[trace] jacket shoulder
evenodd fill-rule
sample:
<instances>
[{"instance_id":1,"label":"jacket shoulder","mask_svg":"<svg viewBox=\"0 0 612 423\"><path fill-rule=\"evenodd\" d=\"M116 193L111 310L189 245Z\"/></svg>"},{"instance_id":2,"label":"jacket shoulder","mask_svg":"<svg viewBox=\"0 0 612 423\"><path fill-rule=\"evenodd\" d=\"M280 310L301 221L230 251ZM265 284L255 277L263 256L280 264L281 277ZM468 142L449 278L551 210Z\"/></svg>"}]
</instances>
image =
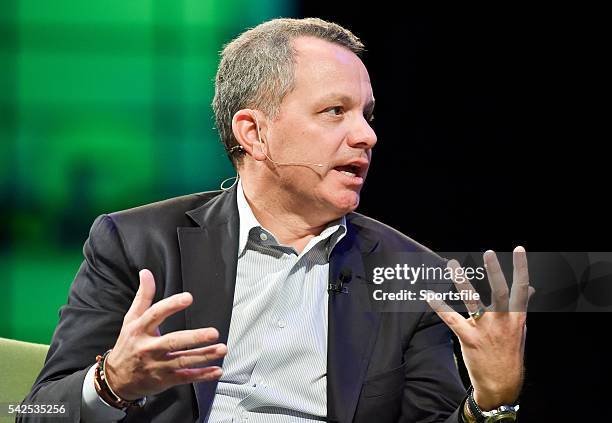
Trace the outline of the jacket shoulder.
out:
<instances>
[{"instance_id":1,"label":"jacket shoulder","mask_svg":"<svg viewBox=\"0 0 612 423\"><path fill-rule=\"evenodd\" d=\"M359 213L354 212L347 215L347 221L356 229L359 236L367 239L381 247L387 250L396 251L424 252L435 254L432 250L404 234L394 228L374 219Z\"/></svg>"},{"instance_id":2,"label":"jacket shoulder","mask_svg":"<svg viewBox=\"0 0 612 423\"><path fill-rule=\"evenodd\" d=\"M207 192L195 193L176 197L119 211L114 212L107 214L115 224L124 228L124 229L149 227L151 226L159 228L166 226L175 231L177 226L190 226L191 219L185 213L203 205L223 192L224 191L209 191Z\"/></svg>"}]
</instances>

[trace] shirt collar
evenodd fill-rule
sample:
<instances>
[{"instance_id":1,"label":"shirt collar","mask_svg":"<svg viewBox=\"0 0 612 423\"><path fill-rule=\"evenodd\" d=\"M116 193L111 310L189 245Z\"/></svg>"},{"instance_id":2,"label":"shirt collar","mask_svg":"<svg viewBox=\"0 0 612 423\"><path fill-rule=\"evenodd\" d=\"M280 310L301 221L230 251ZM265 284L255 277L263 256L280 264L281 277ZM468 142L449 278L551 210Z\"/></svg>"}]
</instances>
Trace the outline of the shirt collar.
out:
<instances>
[{"instance_id":1,"label":"shirt collar","mask_svg":"<svg viewBox=\"0 0 612 423\"><path fill-rule=\"evenodd\" d=\"M240 179L239 179L237 190L237 203L239 218L239 244L238 255L240 256L246 245L250 231L255 227L262 227L254 215L245 197Z\"/></svg>"},{"instance_id":2,"label":"shirt collar","mask_svg":"<svg viewBox=\"0 0 612 423\"><path fill-rule=\"evenodd\" d=\"M264 229L253 213L245 197L240 179L239 179L237 189L237 205L239 217L239 241L238 256L240 256L246 246L251 229L256 228L260 228ZM319 239L331 237L330 241L332 244L329 249L329 253L337 243L343 238L347 231L346 222L346 217L342 216L340 219L330 222L317 238ZM339 236L333 236L339 229L340 229Z\"/></svg>"}]
</instances>

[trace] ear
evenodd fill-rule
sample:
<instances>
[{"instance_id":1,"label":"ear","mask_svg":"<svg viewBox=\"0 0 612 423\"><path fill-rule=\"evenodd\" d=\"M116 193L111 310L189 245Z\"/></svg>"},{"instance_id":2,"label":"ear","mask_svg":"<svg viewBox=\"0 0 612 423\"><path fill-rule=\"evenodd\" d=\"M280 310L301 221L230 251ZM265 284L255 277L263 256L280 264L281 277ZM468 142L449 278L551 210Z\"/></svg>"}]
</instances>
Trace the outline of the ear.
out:
<instances>
[{"instance_id":1,"label":"ear","mask_svg":"<svg viewBox=\"0 0 612 423\"><path fill-rule=\"evenodd\" d=\"M261 126L266 125L266 119L260 114L256 116L257 111L250 109L242 109L235 113L232 120L232 130L235 137L238 142L248 154L256 160L261 161L266 159L265 151L266 148L265 141L261 135L265 128ZM258 128L258 122L260 126Z\"/></svg>"}]
</instances>

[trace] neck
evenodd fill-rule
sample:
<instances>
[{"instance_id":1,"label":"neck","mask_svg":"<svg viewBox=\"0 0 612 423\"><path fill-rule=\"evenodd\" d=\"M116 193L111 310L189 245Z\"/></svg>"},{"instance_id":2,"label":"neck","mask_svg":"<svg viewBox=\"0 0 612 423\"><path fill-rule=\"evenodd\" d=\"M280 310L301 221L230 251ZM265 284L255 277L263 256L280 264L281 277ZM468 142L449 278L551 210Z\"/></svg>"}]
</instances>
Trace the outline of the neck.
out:
<instances>
[{"instance_id":1,"label":"neck","mask_svg":"<svg viewBox=\"0 0 612 423\"><path fill-rule=\"evenodd\" d=\"M241 179L242 186L245 197L254 215L261 225L272 232L280 244L291 246L300 253L312 238L320 234L334 218L327 219L316 216L316 213L307 214L303 212L310 209L303 205L286 201L287 195L283 195L274 189L258 189L257 184Z\"/></svg>"}]
</instances>

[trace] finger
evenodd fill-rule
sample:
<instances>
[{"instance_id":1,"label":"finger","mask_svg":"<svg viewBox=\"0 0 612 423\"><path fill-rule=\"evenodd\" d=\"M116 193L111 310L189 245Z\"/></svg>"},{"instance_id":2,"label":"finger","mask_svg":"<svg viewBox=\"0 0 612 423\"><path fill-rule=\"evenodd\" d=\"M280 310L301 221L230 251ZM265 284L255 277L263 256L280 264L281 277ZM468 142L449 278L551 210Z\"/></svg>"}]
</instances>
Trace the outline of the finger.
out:
<instances>
[{"instance_id":1,"label":"finger","mask_svg":"<svg viewBox=\"0 0 612 423\"><path fill-rule=\"evenodd\" d=\"M509 291L506 279L502 271L499 261L495 252L491 250L488 250L484 253L483 258L487 275L491 289L492 308L494 311L507 312L508 308Z\"/></svg>"},{"instance_id":2,"label":"finger","mask_svg":"<svg viewBox=\"0 0 612 423\"><path fill-rule=\"evenodd\" d=\"M227 348L225 344L218 344L202 348L199 354L176 353L178 352L168 354L165 365L171 370L195 368L201 367L206 365L225 356L227 353Z\"/></svg>"},{"instance_id":3,"label":"finger","mask_svg":"<svg viewBox=\"0 0 612 423\"><path fill-rule=\"evenodd\" d=\"M526 338L527 326L526 324L522 327L521 342L520 346L521 356L525 357L524 356L525 344Z\"/></svg>"},{"instance_id":4,"label":"finger","mask_svg":"<svg viewBox=\"0 0 612 423\"><path fill-rule=\"evenodd\" d=\"M429 305L436 313L458 337L462 337L460 335L465 329L466 319L455 311L442 300L432 299L426 301ZM433 293L433 291L429 291L428 293Z\"/></svg>"},{"instance_id":5,"label":"finger","mask_svg":"<svg viewBox=\"0 0 612 423\"><path fill-rule=\"evenodd\" d=\"M466 276L458 261L452 258L447 264L447 268L451 269L453 280L456 290L460 293L465 292L466 294L463 301L469 313L475 313L480 307L484 308L484 306L480 300L470 300L470 298L479 298L477 291Z\"/></svg>"},{"instance_id":6,"label":"finger","mask_svg":"<svg viewBox=\"0 0 612 423\"><path fill-rule=\"evenodd\" d=\"M219 335L218 331L214 328L206 328L202 329L185 330L169 333L160 337L156 342L159 351L163 351L164 353L191 349L214 342L218 339Z\"/></svg>"},{"instance_id":7,"label":"finger","mask_svg":"<svg viewBox=\"0 0 612 423\"><path fill-rule=\"evenodd\" d=\"M134 320L141 316L151 305L155 294L155 282L152 274L148 269L144 269L139 272L139 287L135 297L124 319L127 322Z\"/></svg>"},{"instance_id":8,"label":"finger","mask_svg":"<svg viewBox=\"0 0 612 423\"><path fill-rule=\"evenodd\" d=\"M189 292L183 292L161 300L152 305L141 317L143 327L146 333L154 334L158 326L169 316L188 307L193 302L193 298Z\"/></svg>"},{"instance_id":9,"label":"finger","mask_svg":"<svg viewBox=\"0 0 612 423\"><path fill-rule=\"evenodd\" d=\"M223 372L221 368L217 366L210 366L208 367L192 369L181 369L173 371L173 379L175 379L175 384L180 384L198 382L207 382L217 380L222 376Z\"/></svg>"},{"instance_id":10,"label":"finger","mask_svg":"<svg viewBox=\"0 0 612 423\"><path fill-rule=\"evenodd\" d=\"M197 348L179 351L176 351L167 353L167 356L179 356L177 355L191 356L200 354L205 353L212 348L213 349L217 347L225 344L220 343L218 344L212 345L204 347ZM225 348L227 348L226 345Z\"/></svg>"},{"instance_id":11,"label":"finger","mask_svg":"<svg viewBox=\"0 0 612 423\"><path fill-rule=\"evenodd\" d=\"M513 265L514 269L513 274L513 281L510 296L510 311L524 312L526 311L529 297L529 280L527 258L525 249L519 245L513 252Z\"/></svg>"}]
</instances>

